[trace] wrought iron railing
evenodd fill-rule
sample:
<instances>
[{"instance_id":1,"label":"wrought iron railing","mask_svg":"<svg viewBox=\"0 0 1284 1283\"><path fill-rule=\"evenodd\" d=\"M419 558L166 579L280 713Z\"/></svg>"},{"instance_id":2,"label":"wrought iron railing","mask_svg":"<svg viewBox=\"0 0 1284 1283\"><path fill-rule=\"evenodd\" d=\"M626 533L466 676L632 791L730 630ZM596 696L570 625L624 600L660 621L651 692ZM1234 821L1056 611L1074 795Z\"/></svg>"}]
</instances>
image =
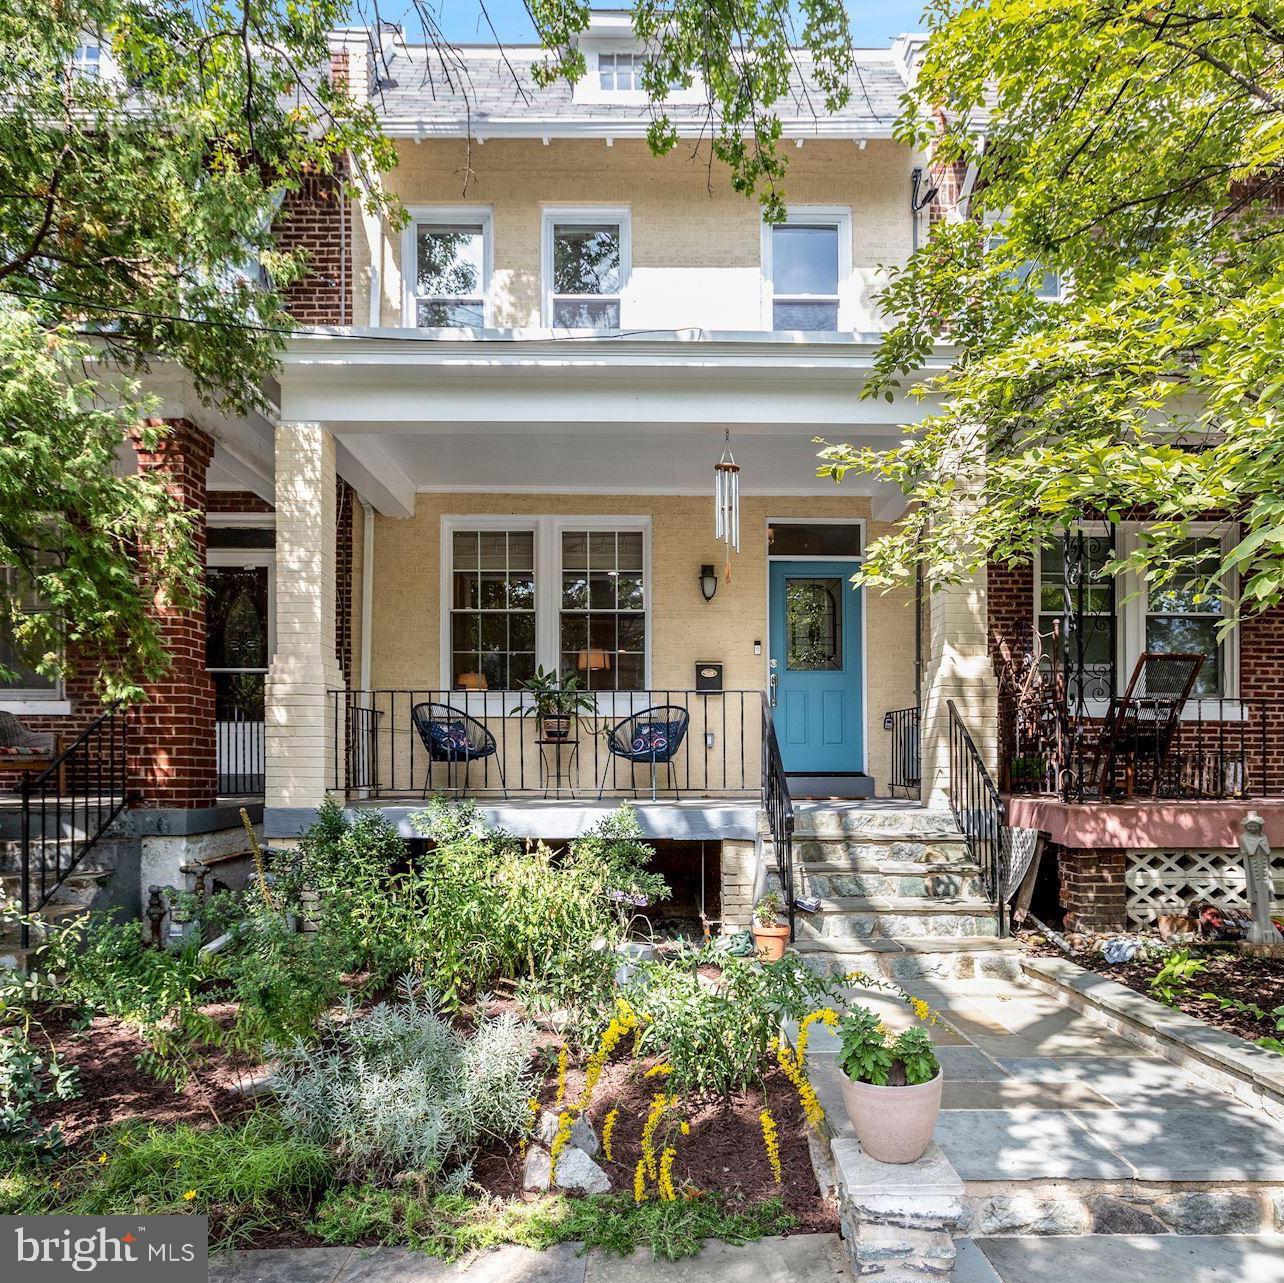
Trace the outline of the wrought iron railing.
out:
<instances>
[{"instance_id":1,"label":"wrought iron railing","mask_svg":"<svg viewBox=\"0 0 1284 1283\"><path fill-rule=\"evenodd\" d=\"M1079 712L1051 693L1035 691L1023 701L1013 701L1003 709L1002 783L1013 794L1049 795L1076 802L1147 798L1170 800L1221 800L1284 795L1284 698L1199 697L1188 699L1174 724L1168 716L1172 701L1163 697L1133 697L1128 735L1107 734L1108 699Z\"/></svg>"},{"instance_id":2,"label":"wrought iron railing","mask_svg":"<svg viewBox=\"0 0 1284 1283\"><path fill-rule=\"evenodd\" d=\"M610 796L757 796L760 791L762 740L757 711L763 695L759 690L696 691L667 689L595 692L593 709L573 717L566 739L558 740L543 730L534 716L525 716L532 698L522 691L432 690L381 688L330 692L335 749L328 780L331 791L370 797L425 796L440 792L492 795L585 797ZM663 706L685 715L686 726L675 752L658 752L653 771L644 745L638 762L610 750L609 733L628 719ZM489 753L452 751L444 738L433 752L416 726L412 710L427 703L443 706L463 716L439 715L442 736L463 733L474 720L494 742ZM653 721L678 720L676 712Z\"/></svg>"},{"instance_id":3,"label":"wrought iron railing","mask_svg":"<svg viewBox=\"0 0 1284 1283\"><path fill-rule=\"evenodd\" d=\"M921 784L920 735L920 713L917 706L885 712L883 730L891 732L891 752L889 778L889 788L893 790L901 789L908 793L919 788Z\"/></svg>"},{"instance_id":4,"label":"wrought iron railing","mask_svg":"<svg viewBox=\"0 0 1284 1283\"><path fill-rule=\"evenodd\" d=\"M215 692L215 718L218 784L218 794L225 796L262 794L265 781L265 676L260 673L238 672L214 672L212 676Z\"/></svg>"},{"instance_id":5,"label":"wrought iron railing","mask_svg":"<svg viewBox=\"0 0 1284 1283\"><path fill-rule=\"evenodd\" d=\"M777 872L787 914L791 942L794 938L796 914L793 857L794 810L777 738L769 697L762 695L762 776L761 791L762 805L770 832Z\"/></svg>"},{"instance_id":6,"label":"wrought iron railing","mask_svg":"<svg viewBox=\"0 0 1284 1283\"><path fill-rule=\"evenodd\" d=\"M20 901L25 916L37 912L79 866L125 808L128 800L127 775L133 714L129 707L115 706L103 712L39 774L23 776L21 799ZM29 929L25 922L22 931L22 947L29 945Z\"/></svg>"},{"instance_id":7,"label":"wrought iron railing","mask_svg":"<svg viewBox=\"0 0 1284 1283\"><path fill-rule=\"evenodd\" d=\"M968 728L962 719L953 700L948 700L950 758L948 788L951 810L966 840L970 855L979 867L983 886L996 911L1000 937L1008 934L1007 902L1008 893L1008 840L1003 801Z\"/></svg>"}]
</instances>

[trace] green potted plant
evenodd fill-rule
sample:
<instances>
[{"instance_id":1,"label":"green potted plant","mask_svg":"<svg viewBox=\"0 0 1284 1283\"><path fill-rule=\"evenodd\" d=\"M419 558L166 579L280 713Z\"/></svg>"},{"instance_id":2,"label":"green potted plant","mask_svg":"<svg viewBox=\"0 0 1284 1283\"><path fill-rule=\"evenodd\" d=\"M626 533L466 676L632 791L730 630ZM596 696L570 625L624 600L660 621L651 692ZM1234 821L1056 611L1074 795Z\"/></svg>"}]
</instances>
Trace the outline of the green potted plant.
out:
<instances>
[{"instance_id":1,"label":"green potted plant","mask_svg":"<svg viewBox=\"0 0 1284 1283\"><path fill-rule=\"evenodd\" d=\"M778 921L785 907L781 893L773 890L763 895L754 907L752 932L757 956L762 962L775 962L783 958L789 937L789 926Z\"/></svg>"},{"instance_id":2,"label":"green potted plant","mask_svg":"<svg viewBox=\"0 0 1284 1283\"><path fill-rule=\"evenodd\" d=\"M546 670L541 666L521 687L527 697L511 710L511 715L532 716L536 719L538 737L548 740L565 740L569 738L574 719L581 712L592 712L597 708L593 695L584 689L577 674L569 673L564 676L553 670Z\"/></svg>"},{"instance_id":3,"label":"green potted plant","mask_svg":"<svg viewBox=\"0 0 1284 1283\"><path fill-rule=\"evenodd\" d=\"M928 1032L919 1024L893 1035L872 1011L864 1007L852 1007L842 1016L836 1031L841 1043L839 1060L845 1104L863 1151L875 1160L890 1163L911 1163L921 1157L929 1145L941 1103L942 1075ZM926 1004L910 1003L926 1012Z\"/></svg>"}]
</instances>

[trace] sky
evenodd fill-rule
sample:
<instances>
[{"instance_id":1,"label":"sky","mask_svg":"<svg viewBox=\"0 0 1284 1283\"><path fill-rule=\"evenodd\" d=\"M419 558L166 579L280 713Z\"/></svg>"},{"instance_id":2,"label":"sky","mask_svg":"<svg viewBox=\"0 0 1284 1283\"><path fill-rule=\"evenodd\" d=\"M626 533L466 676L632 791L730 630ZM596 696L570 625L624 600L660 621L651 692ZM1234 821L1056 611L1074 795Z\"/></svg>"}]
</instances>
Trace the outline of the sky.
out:
<instances>
[{"instance_id":1,"label":"sky","mask_svg":"<svg viewBox=\"0 0 1284 1283\"><path fill-rule=\"evenodd\" d=\"M425 0L430 8L438 14L445 37L455 43L495 43L495 37L482 14L482 3L500 39L507 43L535 43L535 37L522 0ZM854 44L860 47L885 47L893 35L922 29L921 16L924 0L848 0ZM397 4L385 1L379 7L385 17L390 17ZM611 3L598 3L593 7L614 8L628 7L621 0ZM408 31L415 25L407 22Z\"/></svg>"}]
</instances>

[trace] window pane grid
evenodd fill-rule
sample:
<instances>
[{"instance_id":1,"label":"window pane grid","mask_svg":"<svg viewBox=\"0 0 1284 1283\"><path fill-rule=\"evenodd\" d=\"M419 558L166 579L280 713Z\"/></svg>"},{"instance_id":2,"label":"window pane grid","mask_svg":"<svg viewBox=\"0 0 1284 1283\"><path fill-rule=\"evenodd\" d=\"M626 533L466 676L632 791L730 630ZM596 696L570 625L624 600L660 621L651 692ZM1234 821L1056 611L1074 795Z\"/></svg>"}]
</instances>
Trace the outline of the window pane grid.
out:
<instances>
[{"instance_id":1,"label":"window pane grid","mask_svg":"<svg viewBox=\"0 0 1284 1283\"><path fill-rule=\"evenodd\" d=\"M594 223L565 221L553 224L551 299L553 325L565 328L620 328L620 292L623 279L622 228L619 222Z\"/></svg>"},{"instance_id":2,"label":"window pane grid","mask_svg":"<svg viewBox=\"0 0 1284 1283\"><path fill-rule=\"evenodd\" d=\"M452 575L451 631L452 684L455 688L502 690L518 689L535 672L536 598L533 531L525 530L454 530L451 537Z\"/></svg>"},{"instance_id":3,"label":"window pane grid","mask_svg":"<svg viewBox=\"0 0 1284 1283\"><path fill-rule=\"evenodd\" d=\"M1192 691L1194 696L1217 696L1224 693L1223 649L1218 636L1218 627L1223 614L1223 603L1219 596L1208 594L1206 584L1219 559L1219 540L1211 538L1191 540L1180 550L1186 553L1208 550L1200 554L1205 570L1194 569L1180 573L1171 581L1147 593L1146 650L1162 653L1199 653L1205 656Z\"/></svg>"},{"instance_id":4,"label":"window pane grid","mask_svg":"<svg viewBox=\"0 0 1284 1283\"><path fill-rule=\"evenodd\" d=\"M641 531L566 530L562 532L559 637L559 662L563 674L576 674L590 690L621 690L640 689L645 686L646 594Z\"/></svg>"}]
</instances>

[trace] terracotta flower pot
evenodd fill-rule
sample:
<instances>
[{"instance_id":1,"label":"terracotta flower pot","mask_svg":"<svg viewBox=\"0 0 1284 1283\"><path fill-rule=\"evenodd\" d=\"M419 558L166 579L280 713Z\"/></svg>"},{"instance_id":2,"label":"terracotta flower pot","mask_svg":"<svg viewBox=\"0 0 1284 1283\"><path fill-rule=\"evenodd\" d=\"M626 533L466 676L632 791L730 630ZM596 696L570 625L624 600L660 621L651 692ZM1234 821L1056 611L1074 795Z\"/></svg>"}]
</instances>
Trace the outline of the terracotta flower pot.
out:
<instances>
[{"instance_id":1,"label":"terracotta flower pot","mask_svg":"<svg viewBox=\"0 0 1284 1283\"><path fill-rule=\"evenodd\" d=\"M844 1075L842 1085L845 1104L863 1151L877 1161L896 1164L911 1163L922 1157L930 1142L940 1108L942 1089L942 1074L939 1068L936 1076L927 1083L905 1086L880 1086L852 1081Z\"/></svg>"},{"instance_id":2,"label":"terracotta flower pot","mask_svg":"<svg viewBox=\"0 0 1284 1283\"><path fill-rule=\"evenodd\" d=\"M789 939L789 925L764 926L755 923L752 928L756 955L762 962L775 962L783 958Z\"/></svg>"},{"instance_id":3,"label":"terracotta flower pot","mask_svg":"<svg viewBox=\"0 0 1284 1283\"><path fill-rule=\"evenodd\" d=\"M571 727L571 721L569 717L563 716L550 716L543 719L541 725L543 739L560 741L569 739Z\"/></svg>"}]
</instances>

